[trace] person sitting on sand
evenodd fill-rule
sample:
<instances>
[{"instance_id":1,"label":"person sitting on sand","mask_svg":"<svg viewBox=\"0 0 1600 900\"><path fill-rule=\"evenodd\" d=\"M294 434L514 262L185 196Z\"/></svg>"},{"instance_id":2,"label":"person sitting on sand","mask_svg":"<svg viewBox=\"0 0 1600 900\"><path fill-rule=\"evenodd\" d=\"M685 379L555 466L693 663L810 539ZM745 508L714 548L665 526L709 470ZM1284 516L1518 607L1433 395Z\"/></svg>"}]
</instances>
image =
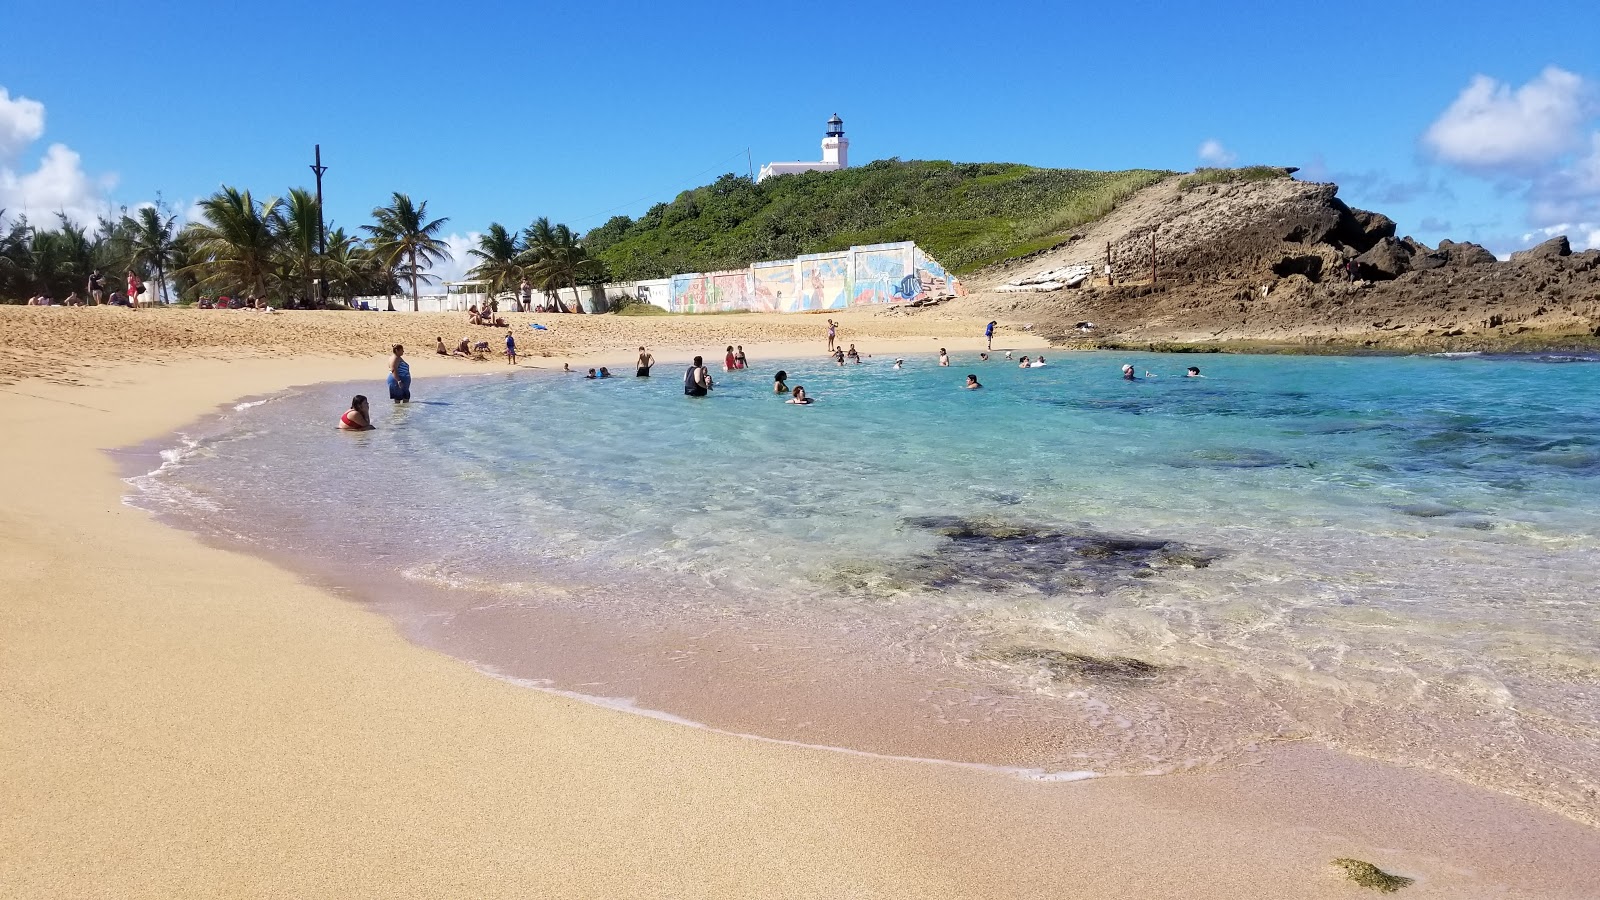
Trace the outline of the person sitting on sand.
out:
<instances>
[{"instance_id":1,"label":"person sitting on sand","mask_svg":"<svg viewBox=\"0 0 1600 900\"><path fill-rule=\"evenodd\" d=\"M436 338L436 354L443 356L448 356L450 353L443 340L441 335Z\"/></svg>"},{"instance_id":2,"label":"person sitting on sand","mask_svg":"<svg viewBox=\"0 0 1600 900\"><path fill-rule=\"evenodd\" d=\"M653 355L647 351L645 347L638 347L639 355L636 367L636 377L649 377L651 368L654 362Z\"/></svg>"},{"instance_id":3,"label":"person sitting on sand","mask_svg":"<svg viewBox=\"0 0 1600 900\"><path fill-rule=\"evenodd\" d=\"M779 370L774 377L774 394L780 394L789 393L790 390L786 383L787 375L786 370Z\"/></svg>"},{"instance_id":4,"label":"person sitting on sand","mask_svg":"<svg viewBox=\"0 0 1600 900\"><path fill-rule=\"evenodd\" d=\"M474 304L467 309L467 321L472 325L480 325L482 320L478 306Z\"/></svg>"},{"instance_id":5,"label":"person sitting on sand","mask_svg":"<svg viewBox=\"0 0 1600 900\"><path fill-rule=\"evenodd\" d=\"M939 365L942 367L947 367L950 365L950 361L946 348L940 348L939 353Z\"/></svg>"},{"instance_id":6,"label":"person sitting on sand","mask_svg":"<svg viewBox=\"0 0 1600 900\"><path fill-rule=\"evenodd\" d=\"M352 399L350 408L341 417L338 425L338 429L356 431L375 430L375 426L371 422L368 398L364 395L357 395Z\"/></svg>"},{"instance_id":7,"label":"person sitting on sand","mask_svg":"<svg viewBox=\"0 0 1600 900\"><path fill-rule=\"evenodd\" d=\"M410 391L411 376L408 362L403 358L404 350L403 345L397 343L393 348L393 355L390 362L388 381L389 390L392 401L396 403L407 403L411 400Z\"/></svg>"},{"instance_id":8,"label":"person sitting on sand","mask_svg":"<svg viewBox=\"0 0 1600 900\"><path fill-rule=\"evenodd\" d=\"M471 357L471 347L469 338L463 337L456 347L452 352L452 355L464 357Z\"/></svg>"},{"instance_id":9,"label":"person sitting on sand","mask_svg":"<svg viewBox=\"0 0 1600 900\"><path fill-rule=\"evenodd\" d=\"M1027 356L1023 356L1020 361L1018 368L1031 368L1030 358Z\"/></svg>"},{"instance_id":10,"label":"person sitting on sand","mask_svg":"<svg viewBox=\"0 0 1600 900\"><path fill-rule=\"evenodd\" d=\"M1191 366L1187 368L1185 377L1192 378L1206 377L1201 374L1199 367Z\"/></svg>"},{"instance_id":11,"label":"person sitting on sand","mask_svg":"<svg viewBox=\"0 0 1600 900\"><path fill-rule=\"evenodd\" d=\"M807 396L803 386L796 385L793 390L792 397L785 402L790 404L801 405L807 405L813 403L813 399Z\"/></svg>"},{"instance_id":12,"label":"person sitting on sand","mask_svg":"<svg viewBox=\"0 0 1600 900\"><path fill-rule=\"evenodd\" d=\"M965 388L969 390L978 389L982 388L975 374L969 374L966 381Z\"/></svg>"},{"instance_id":13,"label":"person sitting on sand","mask_svg":"<svg viewBox=\"0 0 1600 900\"><path fill-rule=\"evenodd\" d=\"M1124 364L1121 370L1123 380L1136 380L1135 369L1131 364Z\"/></svg>"},{"instance_id":14,"label":"person sitting on sand","mask_svg":"<svg viewBox=\"0 0 1600 900\"><path fill-rule=\"evenodd\" d=\"M71 307L81 306L85 305L83 300L76 291L71 291L64 301L64 305Z\"/></svg>"}]
</instances>

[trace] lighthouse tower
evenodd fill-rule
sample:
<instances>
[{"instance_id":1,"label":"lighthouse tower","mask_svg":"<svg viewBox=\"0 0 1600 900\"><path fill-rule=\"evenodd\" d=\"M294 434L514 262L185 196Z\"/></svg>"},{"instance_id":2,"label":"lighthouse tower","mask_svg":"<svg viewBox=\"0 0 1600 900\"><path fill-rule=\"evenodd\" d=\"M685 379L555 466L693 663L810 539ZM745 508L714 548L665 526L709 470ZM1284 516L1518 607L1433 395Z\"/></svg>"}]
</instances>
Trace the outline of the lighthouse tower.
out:
<instances>
[{"instance_id":1,"label":"lighthouse tower","mask_svg":"<svg viewBox=\"0 0 1600 900\"><path fill-rule=\"evenodd\" d=\"M814 171L832 171L848 168L848 150L849 142L844 133L842 119L835 113L828 121L822 144L822 160L817 162L774 162L766 164L761 168L757 181L762 181L770 177Z\"/></svg>"},{"instance_id":2,"label":"lighthouse tower","mask_svg":"<svg viewBox=\"0 0 1600 900\"><path fill-rule=\"evenodd\" d=\"M827 122L827 129L821 145L823 156L822 161L826 164L831 164L835 167L841 169L848 167L848 150L849 142L844 133L842 120L835 112Z\"/></svg>"}]
</instances>

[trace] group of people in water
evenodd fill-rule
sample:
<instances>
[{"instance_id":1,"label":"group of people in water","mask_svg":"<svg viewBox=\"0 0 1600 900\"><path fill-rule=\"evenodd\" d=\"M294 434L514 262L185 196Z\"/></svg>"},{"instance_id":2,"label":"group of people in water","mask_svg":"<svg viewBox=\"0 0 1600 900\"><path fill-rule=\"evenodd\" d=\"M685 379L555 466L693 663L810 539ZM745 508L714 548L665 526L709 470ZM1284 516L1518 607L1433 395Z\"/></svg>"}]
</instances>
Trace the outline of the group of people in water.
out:
<instances>
[{"instance_id":1,"label":"group of people in water","mask_svg":"<svg viewBox=\"0 0 1600 900\"><path fill-rule=\"evenodd\" d=\"M391 398L396 404L409 403L411 375L402 344L395 344L390 362L387 383ZM695 356L685 372L683 386L685 397L708 397L716 384L702 356ZM368 399L364 394L353 397L350 409L341 416L338 427L345 430L373 430ZM815 400L802 385L788 386L788 372L779 369L774 375L773 394L787 397L786 402L795 405L811 405ZM851 343L847 350L836 341L836 326L830 319L828 354L842 367L848 358L861 365L861 355ZM488 351L488 342L480 341L475 348L465 336L452 351L439 336L435 352L447 356L472 356ZM725 351L724 370L730 372L748 369L749 363L741 345L729 345ZM638 352L635 377L648 378L655 363L654 355L641 345ZM1043 356L1022 356L1017 367L1027 369L1043 367L1048 364ZM585 380L600 380L614 377L606 366L587 369ZM507 360L514 364L516 355L514 335L508 330L505 339ZM1121 378L1130 381L1140 380L1132 363L1121 366ZM975 373L968 373L964 386L967 391L984 388ZM948 368L952 362L946 348L939 348L937 365ZM1204 378L1197 366L1188 366L1183 378ZM892 367L897 370L904 369L904 358L896 358ZM980 361L990 361L990 352L979 353ZM575 374L568 364L563 364L563 373ZM1156 374L1146 371L1143 378L1157 378ZM1013 353L1007 350L1004 358L1011 361Z\"/></svg>"}]
</instances>

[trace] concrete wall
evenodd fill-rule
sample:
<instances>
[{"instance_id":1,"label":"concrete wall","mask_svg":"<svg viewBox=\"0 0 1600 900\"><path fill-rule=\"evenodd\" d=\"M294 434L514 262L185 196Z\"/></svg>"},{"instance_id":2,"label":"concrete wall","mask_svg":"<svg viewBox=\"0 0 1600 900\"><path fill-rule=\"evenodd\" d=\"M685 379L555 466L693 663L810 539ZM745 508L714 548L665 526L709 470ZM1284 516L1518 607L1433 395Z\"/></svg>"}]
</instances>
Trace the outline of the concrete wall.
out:
<instances>
[{"instance_id":1,"label":"concrete wall","mask_svg":"<svg viewBox=\"0 0 1600 900\"><path fill-rule=\"evenodd\" d=\"M746 269L709 273L686 273L663 279L608 285L605 292L612 298L625 293L674 312L760 311L799 312L910 302L927 297L965 293L959 282L912 242L898 242L802 256L795 259L754 263Z\"/></svg>"}]
</instances>

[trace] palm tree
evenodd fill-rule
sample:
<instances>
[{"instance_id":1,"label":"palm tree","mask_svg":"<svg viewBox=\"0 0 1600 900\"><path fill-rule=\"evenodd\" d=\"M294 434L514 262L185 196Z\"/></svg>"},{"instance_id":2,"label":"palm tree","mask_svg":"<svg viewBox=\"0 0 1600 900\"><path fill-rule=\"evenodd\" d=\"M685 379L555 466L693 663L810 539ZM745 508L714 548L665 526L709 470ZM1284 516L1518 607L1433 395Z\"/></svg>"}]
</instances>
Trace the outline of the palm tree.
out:
<instances>
[{"instance_id":1,"label":"palm tree","mask_svg":"<svg viewBox=\"0 0 1600 900\"><path fill-rule=\"evenodd\" d=\"M571 230L564 224L551 225L547 218L541 217L533 222L526 231L527 252L532 259L529 273L538 287L547 293L556 292L557 307L566 311L558 292L561 287L572 287L576 301L578 284L592 282L603 277L603 264L588 257L587 251ZM575 312L583 312L582 302L577 302Z\"/></svg>"},{"instance_id":2,"label":"palm tree","mask_svg":"<svg viewBox=\"0 0 1600 900\"><path fill-rule=\"evenodd\" d=\"M395 191L390 206L375 208L372 212L376 224L362 227L371 235L372 248L390 269L396 269L411 282L414 312L420 308L419 282L431 278L423 269L452 257L448 247L438 236L449 218L426 221L427 203L415 204L408 195Z\"/></svg>"},{"instance_id":3,"label":"palm tree","mask_svg":"<svg viewBox=\"0 0 1600 900\"><path fill-rule=\"evenodd\" d=\"M161 304L168 303L166 273L174 261L177 249L174 228L177 216L163 218L157 207L140 207L137 219L124 216L121 224L132 267L147 271L155 269Z\"/></svg>"},{"instance_id":4,"label":"palm tree","mask_svg":"<svg viewBox=\"0 0 1600 900\"><path fill-rule=\"evenodd\" d=\"M314 194L302 188L291 189L283 209L280 224L280 263L285 272L286 282L294 286L294 291L308 298L317 297L316 284L318 262L319 208Z\"/></svg>"},{"instance_id":5,"label":"palm tree","mask_svg":"<svg viewBox=\"0 0 1600 900\"><path fill-rule=\"evenodd\" d=\"M515 290L524 276L524 248L519 235L509 231L499 223L492 223L478 239L478 247L468 250L469 255L479 260L467 274L473 279L487 282L487 294L494 296L509 290Z\"/></svg>"},{"instance_id":6,"label":"palm tree","mask_svg":"<svg viewBox=\"0 0 1600 900\"><path fill-rule=\"evenodd\" d=\"M194 248L195 259L184 271L198 276L200 289L214 291L248 289L256 296L265 296L267 281L275 269L282 227L282 201L276 197L258 203L249 192L225 186L218 193L200 202L204 220L185 227L184 236Z\"/></svg>"}]
</instances>

